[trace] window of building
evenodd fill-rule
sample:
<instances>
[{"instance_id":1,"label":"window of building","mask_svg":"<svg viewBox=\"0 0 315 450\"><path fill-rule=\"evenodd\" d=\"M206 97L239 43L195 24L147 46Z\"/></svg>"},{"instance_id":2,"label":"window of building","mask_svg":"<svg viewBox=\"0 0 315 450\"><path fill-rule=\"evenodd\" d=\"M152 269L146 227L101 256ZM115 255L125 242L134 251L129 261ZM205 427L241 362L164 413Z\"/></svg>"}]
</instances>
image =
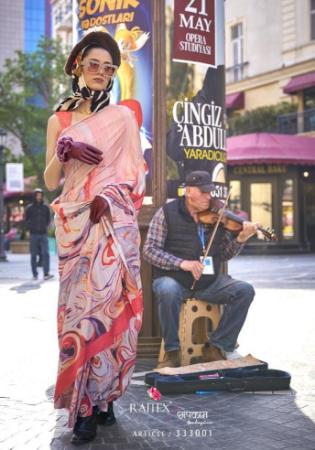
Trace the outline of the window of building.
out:
<instances>
[{"instance_id":1,"label":"window of building","mask_svg":"<svg viewBox=\"0 0 315 450\"><path fill-rule=\"evenodd\" d=\"M282 234L283 238L287 240L294 238L294 213L293 190L293 179L286 179L283 186L281 203L282 211Z\"/></svg>"},{"instance_id":2,"label":"window of building","mask_svg":"<svg viewBox=\"0 0 315 450\"><path fill-rule=\"evenodd\" d=\"M231 27L231 36L232 60L234 81L238 81L242 79L244 74L243 73L243 24L239 23Z\"/></svg>"},{"instance_id":3,"label":"window of building","mask_svg":"<svg viewBox=\"0 0 315 450\"><path fill-rule=\"evenodd\" d=\"M306 89L303 91L304 109L305 110L314 109L315 107L315 87L311 87L311 88Z\"/></svg>"},{"instance_id":4,"label":"window of building","mask_svg":"<svg viewBox=\"0 0 315 450\"><path fill-rule=\"evenodd\" d=\"M45 35L45 24L46 26L45 17L45 0L38 1L32 0L25 0L24 7L24 22L25 20L24 34L25 38L24 49L27 52L32 52L36 50L38 42L41 37Z\"/></svg>"},{"instance_id":5,"label":"window of building","mask_svg":"<svg viewBox=\"0 0 315 450\"><path fill-rule=\"evenodd\" d=\"M250 216L252 222L256 223L263 224L263 226L272 229L272 183L255 182L250 184Z\"/></svg>"},{"instance_id":6,"label":"window of building","mask_svg":"<svg viewBox=\"0 0 315 450\"><path fill-rule=\"evenodd\" d=\"M231 192L229 201L230 209L234 212L239 212L241 209L241 182L238 180L231 180L229 183L229 187Z\"/></svg>"},{"instance_id":7,"label":"window of building","mask_svg":"<svg viewBox=\"0 0 315 450\"><path fill-rule=\"evenodd\" d=\"M310 0L310 17L311 21L310 24L310 28L311 40L315 40L315 0Z\"/></svg>"}]
</instances>

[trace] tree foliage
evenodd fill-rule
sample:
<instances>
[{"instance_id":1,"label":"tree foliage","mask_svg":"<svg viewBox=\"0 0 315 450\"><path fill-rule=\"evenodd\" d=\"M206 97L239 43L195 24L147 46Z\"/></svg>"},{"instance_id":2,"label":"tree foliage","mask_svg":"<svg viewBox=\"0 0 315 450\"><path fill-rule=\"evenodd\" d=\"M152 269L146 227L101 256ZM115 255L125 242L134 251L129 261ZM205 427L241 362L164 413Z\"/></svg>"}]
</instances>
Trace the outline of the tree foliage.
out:
<instances>
[{"instance_id":1,"label":"tree foliage","mask_svg":"<svg viewBox=\"0 0 315 450\"><path fill-rule=\"evenodd\" d=\"M278 116L291 113L297 111L297 106L286 102L282 102L276 105L266 106L247 111L243 115L238 114L228 118L228 134L229 136L260 132L277 132L277 120Z\"/></svg>"},{"instance_id":2,"label":"tree foliage","mask_svg":"<svg viewBox=\"0 0 315 450\"><path fill-rule=\"evenodd\" d=\"M39 186L45 189L43 175L45 164L45 149L47 120L60 100L66 93L69 87L66 83L66 78L63 71L65 60L60 42L43 38L39 42L36 51L31 53L25 53L21 51L16 51L16 57L12 59L7 59L0 75L0 127L16 136L20 141L24 156L22 158L28 168L33 168L33 175L37 176Z\"/></svg>"}]
</instances>

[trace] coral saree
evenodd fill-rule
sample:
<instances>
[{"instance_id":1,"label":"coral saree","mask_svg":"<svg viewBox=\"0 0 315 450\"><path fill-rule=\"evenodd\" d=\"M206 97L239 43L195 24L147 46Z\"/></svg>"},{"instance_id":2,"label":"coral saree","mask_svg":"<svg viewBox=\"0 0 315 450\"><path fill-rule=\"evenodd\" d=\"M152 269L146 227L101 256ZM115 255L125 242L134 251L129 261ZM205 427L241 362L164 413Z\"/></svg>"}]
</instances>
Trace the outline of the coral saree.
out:
<instances>
[{"instance_id":1,"label":"coral saree","mask_svg":"<svg viewBox=\"0 0 315 450\"><path fill-rule=\"evenodd\" d=\"M58 250L60 283L58 305L59 366L55 391L55 408L67 408L69 412L69 427L73 427L77 416L87 416L92 414L92 407L96 405L103 411L107 410L108 402L119 398L128 386L134 368L138 333L141 327L143 305L140 276L139 232L137 224L137 213L142 203L144 193L145 167L140 145L139 131L133 112L124 106L110 105L100 111L63 130L60 136L70 136L73 140L89 143L103 152L103 160L98 166L92 166L73 159L64 164L65 181L61 195L53 201L52 206L55 213L56 237ZM90 205L95 195L101 195L109 203L109 211L95 226L89 219ZM72 117L70 112L60 113Z\"/></svg>"}]
</instances>

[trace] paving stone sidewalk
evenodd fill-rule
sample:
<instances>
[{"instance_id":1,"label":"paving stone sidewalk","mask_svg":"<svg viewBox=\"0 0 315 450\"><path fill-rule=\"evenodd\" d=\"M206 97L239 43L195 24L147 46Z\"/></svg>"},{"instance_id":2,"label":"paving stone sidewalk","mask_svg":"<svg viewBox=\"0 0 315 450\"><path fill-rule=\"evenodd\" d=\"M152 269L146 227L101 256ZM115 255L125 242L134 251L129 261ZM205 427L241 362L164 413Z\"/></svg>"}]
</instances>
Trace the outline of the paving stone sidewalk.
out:
<instances>
[{"instance_id":1,"label":"paving stone sidewalk","mask_svg":"<svg viewBox=\"0 0 315 450\"><path fill-rule=\"evenodd\" d=\"M163 396L158 403L151 400L143 383L143 376L135 376L125 395L115 403L117 422L113 427L100 428L96 440L80 448L91 450L103 450L165 449L178 450L195 448L202 449L261 450L283 449L290 450L315 450L315 336L314 332L315 314L315 303L314 290L296 287L288 289L258 288L256 297L239 340L242 353L251 353L269 363L270 367L288 370L292 376L292 389L288 391L257 393L229 393L219 392L206 395L187 395ZM0 265L0 295L2 310L0 321L1 357L0 402L0 450L28 450L71 449L76 448L70 444L71 432L66 426L67 418L65 412L53 410L52 400L57 364L57 349L55 315L58 286L57 280L45 282L33 282L29 280L27 257L15 257L5 271ZM179 411L204 411L206 416L202 423L190 423L179 418ZM139 360L136 366L135 375L154 368L156 361L152 359ZM242 262L248 260L239 258L239 264L232 269L242 273ZM55 260L51 266L56 270Z\"/></svg>"}]
</instances>

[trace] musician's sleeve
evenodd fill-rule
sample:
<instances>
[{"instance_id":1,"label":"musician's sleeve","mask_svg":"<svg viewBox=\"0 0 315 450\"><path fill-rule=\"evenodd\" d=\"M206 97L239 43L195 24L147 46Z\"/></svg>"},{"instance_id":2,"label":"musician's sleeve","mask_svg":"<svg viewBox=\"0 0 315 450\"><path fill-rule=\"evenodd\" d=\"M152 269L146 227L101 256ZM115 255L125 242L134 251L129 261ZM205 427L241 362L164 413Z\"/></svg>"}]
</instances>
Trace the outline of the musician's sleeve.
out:
<instances>
[{"instance_id":1,"label":"musician's sleeve","mask_svg":"<svg viewBox=\"0 0 315 450\"><path fill-rule=\"evenodd\" d=\"M226 261L241 253L242 249L244 248L244 244L242 243L237 242L236 237L235 237L229 232L225 230L224 230L220 246L220 253L221 261Z\"/></svg>"},{"instance_id":2,"label":"musician's sleeve","mask_svg":"<svg viewBox=\"0 0 315 450\"><path fill-rule=\"evenodd\" d=\"M143 255L144 259L154 266L167 270L179 270L179 267L183 260L165 251L164 250L165 241L167 236L167 224L166 222L163 208L160 208L155 214L151 221L143 249Z\"/></svg>"}]
</instances>

